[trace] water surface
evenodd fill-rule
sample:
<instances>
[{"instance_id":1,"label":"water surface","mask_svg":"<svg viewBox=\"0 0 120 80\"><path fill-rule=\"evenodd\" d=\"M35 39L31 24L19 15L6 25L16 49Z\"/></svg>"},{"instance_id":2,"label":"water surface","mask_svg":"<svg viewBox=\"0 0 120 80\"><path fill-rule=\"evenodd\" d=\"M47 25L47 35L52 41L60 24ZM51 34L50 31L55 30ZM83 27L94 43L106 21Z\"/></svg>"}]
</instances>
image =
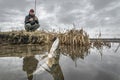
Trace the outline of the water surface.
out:
<instances>
[{"instance_id":1,"label":"water surface","mask_svg":"<svg viewBox=\"0 0 120 80\"><path fill-rule=\"evenodd\" d=\"M119 47L117 50L119 43L111 43L111 47L101 46L103 47L97 48L90 48L90 49L72 46L73 47L67 46L61 46L60 49L60 55L57 56L57 58L52 58L49 60L49 64L46 68L42 67L41 70L34 74L32 74L42 66L40 65L45 65L45 63L46 59L42 59L41 57L42 57L46 54L48 54L50 48L51 47L47 46L42 47L38 45L2 45L0 51L0 80L120 80L120 51Z\"/></svg>"}]
</instances>

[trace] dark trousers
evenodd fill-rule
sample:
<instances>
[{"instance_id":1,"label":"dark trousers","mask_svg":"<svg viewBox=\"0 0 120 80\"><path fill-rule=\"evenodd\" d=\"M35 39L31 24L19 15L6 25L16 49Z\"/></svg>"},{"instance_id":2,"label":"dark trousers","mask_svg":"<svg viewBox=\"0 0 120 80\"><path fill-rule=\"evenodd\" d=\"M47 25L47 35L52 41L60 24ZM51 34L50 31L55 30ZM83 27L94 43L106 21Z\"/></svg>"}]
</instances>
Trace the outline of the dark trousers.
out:
<instances>
[{"instance_id":1,"label":"dark trousers","mask_svg":"<svg viewBox=\"0 0 120 80\"><path fill-rule=\"evenodd\" d=\"M38 24L31 25L30 23L26 23L28 24L25 24L25 30L29 32L30 31L34 31L36 30L41 26Z\"/></svg>"}]
</instances>

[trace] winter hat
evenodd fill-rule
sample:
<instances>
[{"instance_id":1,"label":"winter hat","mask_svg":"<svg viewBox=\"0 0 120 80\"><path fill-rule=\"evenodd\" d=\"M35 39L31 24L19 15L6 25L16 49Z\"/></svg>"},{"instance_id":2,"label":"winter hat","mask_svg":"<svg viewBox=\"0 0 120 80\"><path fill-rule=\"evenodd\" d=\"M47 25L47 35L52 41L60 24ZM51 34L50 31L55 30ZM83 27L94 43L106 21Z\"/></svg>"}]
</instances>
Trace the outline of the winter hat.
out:
<instances>
[{"instance_id":1,"label":"winter hat","mask_svg":"<svg viewBox=\"0 0 120 80\"><path fill-rule=\"evenodd\" d=\"M30 9L29 13L30 12L34 12L34 9Z\"/></svg>"}]
</instances>

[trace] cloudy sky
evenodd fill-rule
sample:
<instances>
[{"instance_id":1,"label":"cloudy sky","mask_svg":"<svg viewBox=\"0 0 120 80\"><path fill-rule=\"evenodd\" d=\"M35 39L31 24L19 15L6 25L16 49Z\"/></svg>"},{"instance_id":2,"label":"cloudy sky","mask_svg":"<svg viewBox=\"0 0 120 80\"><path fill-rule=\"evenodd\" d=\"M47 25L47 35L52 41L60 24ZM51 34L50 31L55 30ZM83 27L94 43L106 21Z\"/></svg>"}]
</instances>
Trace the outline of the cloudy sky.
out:
<instances>
[{"instance_id":1,"label":"cloudy sky","mask_svg":"<svg viewBox=\"0 0 120 80\"><path fill-rule=\"evenodd\" d=\"M96 37L101 31L103 37L120 37L120 0L37 0L37 10L36 15L39 19L39 21L41 25L40 29L48 30L52 30L52 29L64 31L64 29L69 29L73 28L73 23L75 27L75 28L80 29L78 28L83 28L89 33L91 37ZM5 31L9 31L13 29L16 30L16 29L19 30L24 29L24 19L27 14L28 14L29 10L29 9L34 8L34 0L0 0L0 30Z\"/></svg>"}]
</instances>

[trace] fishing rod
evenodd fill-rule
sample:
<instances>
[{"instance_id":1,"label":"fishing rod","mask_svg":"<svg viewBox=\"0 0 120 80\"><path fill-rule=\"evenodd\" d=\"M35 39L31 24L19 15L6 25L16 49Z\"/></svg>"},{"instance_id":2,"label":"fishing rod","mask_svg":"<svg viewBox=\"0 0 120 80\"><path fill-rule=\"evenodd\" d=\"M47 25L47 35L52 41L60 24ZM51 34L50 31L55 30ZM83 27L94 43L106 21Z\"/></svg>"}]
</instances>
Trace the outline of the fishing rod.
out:
<instances>
[{"instance_id":1,"label":"fishing rod","mask_svg":"<svg viewBox=\"0 0 120 80\"><path fill-rule=\"evenodd\" d=\"M36 13L36 0L35 1L35 5L34 7L35 11L35 15Z\"/></svg>"}]
</instances>

